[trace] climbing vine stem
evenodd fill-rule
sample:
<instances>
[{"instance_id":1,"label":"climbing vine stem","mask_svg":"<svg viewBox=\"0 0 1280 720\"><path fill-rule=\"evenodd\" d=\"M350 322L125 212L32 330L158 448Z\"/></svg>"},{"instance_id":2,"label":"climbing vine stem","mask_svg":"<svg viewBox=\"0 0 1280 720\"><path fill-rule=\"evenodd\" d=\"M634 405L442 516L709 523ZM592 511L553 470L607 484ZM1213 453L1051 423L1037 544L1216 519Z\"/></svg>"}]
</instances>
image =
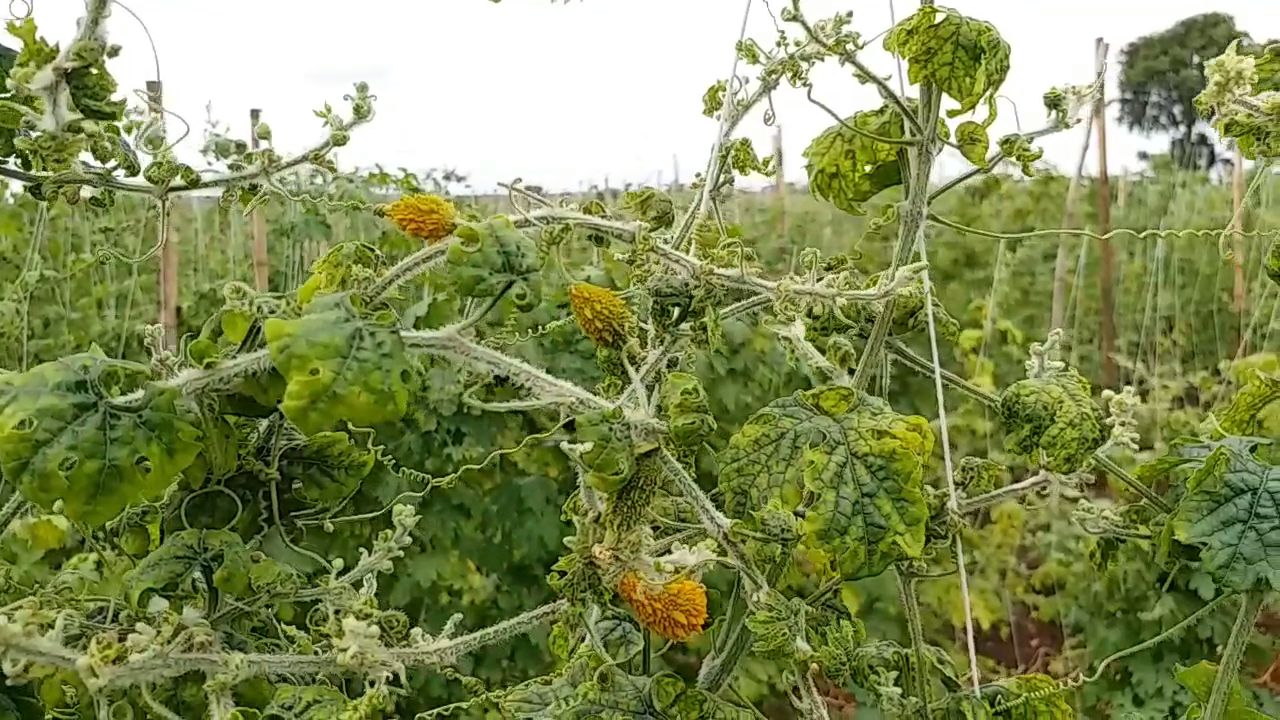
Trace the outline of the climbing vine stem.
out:
<instances>
[{"instance_id":1,"label":"climbing vine stem","mask_svg":"<svg viewBox=\"0 0 1280 720\"><path fill-rule=\"evenodd\" d=\"M1252 590L1242 594L1238 612L1226 645L1223 650L1211 692L1202 716L1202 720L1223 720L1230 700L1237 689L1237 678L1242 661L1256 622L1264 603L1266 592L1262 590Z\"/></svg>"}]
</instances>

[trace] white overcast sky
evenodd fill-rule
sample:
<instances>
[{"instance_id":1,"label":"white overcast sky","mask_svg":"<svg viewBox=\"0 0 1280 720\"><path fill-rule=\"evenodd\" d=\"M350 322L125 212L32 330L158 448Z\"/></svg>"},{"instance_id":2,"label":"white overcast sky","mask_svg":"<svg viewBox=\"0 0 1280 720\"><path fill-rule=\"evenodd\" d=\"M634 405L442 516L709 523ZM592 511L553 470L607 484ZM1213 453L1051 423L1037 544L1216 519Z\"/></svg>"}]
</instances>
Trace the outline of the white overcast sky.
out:
<instances>
[{"instance_id":1,"label":"white overcast sky","mask_svg":"<svg viewBox=\"0 0 1280 720\"><path fill-rule=\"evenodd\" d=\"M376 122L358 132L338 157L343 166L452 167L468 175L477 190L517 177L555 189L575 189L589 184L671 181L674 155L684 180L704 164L716 124L700 114L702 93L712 81L728 75L745 0L572 0L566 5L537 0L321 0L129 0L126 4L146 22L157 45L167 106L190 121L197 146L209 102L216 117L247 135L249 108L261 107L282 153L300 149L322 136L312 110L331 100L337 107L355 80L367 81L378 98ZM1108 87L1114 95L1115 59L1125 43L1193 14L1225 11L1257 39L1280 37L1280 1L1268 0L952 0L944 4L995 24L1012 47L1012 70L1002 92L1018 106L1024 131L1039 127L1045 116L1039 97L1052 85L1091 81L1094 38L1103 35L1113 48ZM802 149L831 120L799 93L784 87L774 100L783 133L787 178L803 179ZM109 22L110 37L126 49L112 66L123 88L132 92L154 76L154 61L144 33L135 19L117 7ZM801 5L812 19L853 9L855 28L870 38L890 25L890 0L805 0ZM843 114L877 105L875 95L831 67L819 73L816 97ZM43 34L56 41L71 37L84 0L31 0ZM1136 151L1165 149L1167 140L1134 137L1112 122L1108 138L1111 171L1137 167ZM1064 168L1074 164L1080 130L1043 141L1047 159ZM753 0L747 33L765 44L773 41L773 23L765 0ZM756 116L742 127L762 151L770 146L772 133ZM1002 102L997 134L1016 129L1009 103ZM895 69L889 57L878 50L865 57L885 74ZM957 156L944 159L942 173L956 172L965 162ZM912 0L894 0L899 18L916 6ZM768 0L776 12L788 0Z\"/></svg>"}]
</instances>

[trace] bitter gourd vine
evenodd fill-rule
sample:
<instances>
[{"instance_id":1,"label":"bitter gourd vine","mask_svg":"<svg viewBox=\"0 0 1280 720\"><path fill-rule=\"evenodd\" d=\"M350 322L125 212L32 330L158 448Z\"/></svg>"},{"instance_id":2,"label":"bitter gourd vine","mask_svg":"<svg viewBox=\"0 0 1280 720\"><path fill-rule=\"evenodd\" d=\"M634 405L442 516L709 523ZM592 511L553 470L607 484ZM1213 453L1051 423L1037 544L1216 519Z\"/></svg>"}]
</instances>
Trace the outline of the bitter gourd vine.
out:
<instances>
[{"instance_id":1,"label":"bitter gourd vine","mask_svg":"<svg viewBox=\"0 0 1280 720\"><path fill-rule=\"evenodd\" d=\"M345 242L328 249L294 291L267 293L227 284L222 308L176 348L152 343L150 364L113 359L99 348L0 375L0 469L6 485L0 546L0 717L390 718L412 703L411 675L434 674L459 683L464 699L418 716L492 712L514 718L759 718L732 684L744 656L768 657L799 717L829 718L825 687L853 687L886 717L988 720L1075 718L1071 691L1225 605L1239 608L1223 657L1169 670L1187 690L1188 718L1255 717L1237 677L1254 618L1280 587L1280 469L1261 432L1280 397L1280 379L1261 371L1202 431L1131 474L1116 457L1138 437L1133 389L1101 395L1057 354L1061 332L1032 347L1025 378L995 393L938 368L936 340L957 341L960 327L935 296L926 259L934 155L951 143L984 174L1006 159L1033 174L1041 135L1073 126L1089 86L1064 86L1046 93L1048 131L989 140L997 95L1010 67L1010 48L992 24L926 3L883 35L883 48L905 62L914 97L901 97L859 57L866 45L847 15L812 21L793 0L771 47L744 38L734 49L754 75L715 82L702 100L723 130L691 206L654 187L627 192L618 203L553 199L513 183L514 212L488 216L434 194L412 193L385 204L337 203L381 219L396 242ZM1127 504L1112 510L1076 494L1073 516L1111 552L1122 543L1150 549L1152 563L1200 568L1223 594L1178 626L1101 661L1092 675L981 677L924 637L916 589L961 569L964 537L994 504L1045 488L1076 491L1100 473L1115 478ZM374 116L374 96L362 82L347 96L348 114L323 108L324 140L292 159L225 136L211 141L226 172L204 173L177 162L158 125L128 119L106 62L121 51L105 39L106 0L89 0L75 40L63 51L41 39L31 19L9 25L22 44L0 104L0 171L45 203L108 202L120 192L165 202L188 189L221 188L226 206L317 200L289 190L282 178L303 165L336 172L328 153ZM410 619L384 585L431 522L432 507L478 469L550 454L569 480L561 512L572 532L545 580L555 599L474 630L460 614L432 628ZM838 121L805 151L811 191L845 212L868 215L887 189L904 186L905 200L874 209L873 235L896 224L899 236L891 267L866 273L853 256L801 252L791 273L768 277L743 234L725 225L720 207L739 176L772 169L734 129L775 91L813 91L812 68L830 61L880 90L884 104ZM766 327L815 385L766 403L723 439L703 359L724 352L729 321ZM1252 158L1279 152L1278 57L1242 58L1232 50L1208 63L1211 82L1198 104ZM964 457L952 472L945 423L895 409L891 370L912 369L995 411L1025 477L996 458ZM490 687L466 658L518 636L541 633L554 670L511 687ZM907 643L880 636L837 591L853 581L890 573L898 578ZM465 412L503 429L483 456L463 460L441 428L444 418ZM594 385L548 370L536 343L553 332L577 337ZM663 664L668 647L707 639L699 672ZM906 343L927 335L935 357L918 357ZM714 593L712 577L730 578L733 595Z\"/></svg>"}]
</instances>

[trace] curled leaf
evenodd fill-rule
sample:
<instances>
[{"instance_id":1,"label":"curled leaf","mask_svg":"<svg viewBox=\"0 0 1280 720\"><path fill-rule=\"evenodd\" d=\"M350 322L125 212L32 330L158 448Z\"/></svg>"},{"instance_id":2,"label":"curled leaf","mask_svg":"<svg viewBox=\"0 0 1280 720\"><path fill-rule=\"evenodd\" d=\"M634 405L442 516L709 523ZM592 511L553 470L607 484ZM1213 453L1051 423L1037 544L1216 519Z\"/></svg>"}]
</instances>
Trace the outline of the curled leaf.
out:
<instances>
[{"instance_id":1,"label":"curled leaf","mask_svg":"<svg viewBox=\"0 0 1280 720\"><path fill-rule=\"evenodd\" d=\"M806 547L826 555L844 576L851 579L879 574L894 561L918 557L923 548L929 511L923 492L923 470L933 448L933 433L924 417L898 415L885 401L842 386L826 386L774 401L751 417L721 453L720 483L728 511L740 518L775 501L789 508L798 507L807 495L812 498L802 523Z\"/></svg>"},{"instance_id":2,"label":"curled leaf","mask_svg":"<svg viewBox=\"0 0 1280 720\"><path fill-rule=\"evenodd\" d=\"M1010 48L992 24L965 16L952 9L926 4L893 27L884 38L884 48L908 61L908 79L914 84L925 82L933 83L959 104L959 108L948 113L952 117L972 111L981 101L995 96L1010 70Z\"/></svg>"}]
</instances>

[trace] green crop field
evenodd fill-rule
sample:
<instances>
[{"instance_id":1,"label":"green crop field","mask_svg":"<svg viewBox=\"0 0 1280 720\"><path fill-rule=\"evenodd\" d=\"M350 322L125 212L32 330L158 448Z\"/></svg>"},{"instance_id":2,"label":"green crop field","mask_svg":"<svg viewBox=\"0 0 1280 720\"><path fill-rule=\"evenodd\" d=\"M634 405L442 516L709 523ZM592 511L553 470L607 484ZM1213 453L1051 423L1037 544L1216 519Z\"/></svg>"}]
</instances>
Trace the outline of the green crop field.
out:
<instances>
[{"instance_id":1,"label":"green crop field","mask_svg":"<svg viewBox=\"0 0 1280 720\"><path fill-rule=\"evenodd\" d=\"M213 135L202 171L183 163L168 142L162 115L128 112L110 69L115 52L98 29L112 3L88 0L79 33L63 48L44 42L31 20L10 23L20 43L0 105L0 174L14 181L0 202L0 650L0 719L111 718L254 720L419 718L634 719L1216 720L1280 717L1280 174L1280 47L1225 47L1207 64L1196 102L1206 124L1250 162L1237 180L1158 158L1126 178L1064 177L1040 162L1040 135L1080 130L1097 87L1072 85L1047 92L1045 131L987 138L1010 55L997 26L927 3L874 41L903 60L912 85L902 97L862 65L847 17L808 18L791 2L779 44L738 43L744 87L713 83L704 101L723 133L694 185L561 195L513 181L502 196L463 196L435 176L339 170L329 155L375 121L367 85L319 113L323 141L297 157L277 155L265 125L254 142ZM881 86L883 105L834 122L805 151L806 186L745 190L775 168L736 132L748 110L774 90L807 89L820 62ZM941 182L932 162L948 146L974 164L957 182Z\"/></svg>"}]
</instances>

